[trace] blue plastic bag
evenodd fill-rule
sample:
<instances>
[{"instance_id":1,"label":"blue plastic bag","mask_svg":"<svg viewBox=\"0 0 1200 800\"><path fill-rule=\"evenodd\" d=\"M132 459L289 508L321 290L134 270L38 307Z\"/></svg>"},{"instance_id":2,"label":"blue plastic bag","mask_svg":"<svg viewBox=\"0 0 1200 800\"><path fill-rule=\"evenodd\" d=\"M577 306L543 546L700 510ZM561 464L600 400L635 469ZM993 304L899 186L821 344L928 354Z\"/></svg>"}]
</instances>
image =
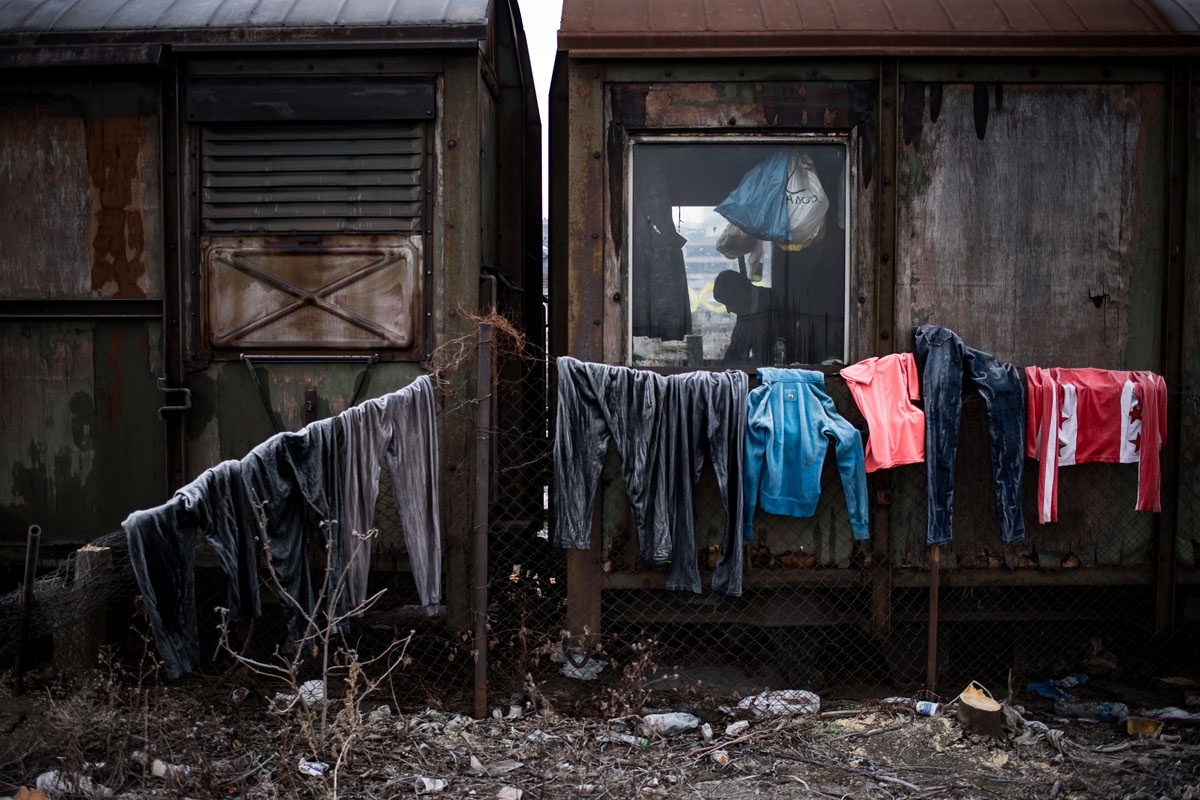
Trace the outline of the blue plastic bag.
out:
<instances>
[{"instance_id":1,"label":"blue plastic bag","mask_svg":"<svg viewBox=\"0 0 1200 800\"><path fill-rule=\"evenodd\" d=\"M758 239L784 244L806 244L814 239L820 231L824 215L828 208L828 200L821 186L810 158L781 149L750 169L730 194L714 210L739 228Z\"/></svg>"}]
</instances>

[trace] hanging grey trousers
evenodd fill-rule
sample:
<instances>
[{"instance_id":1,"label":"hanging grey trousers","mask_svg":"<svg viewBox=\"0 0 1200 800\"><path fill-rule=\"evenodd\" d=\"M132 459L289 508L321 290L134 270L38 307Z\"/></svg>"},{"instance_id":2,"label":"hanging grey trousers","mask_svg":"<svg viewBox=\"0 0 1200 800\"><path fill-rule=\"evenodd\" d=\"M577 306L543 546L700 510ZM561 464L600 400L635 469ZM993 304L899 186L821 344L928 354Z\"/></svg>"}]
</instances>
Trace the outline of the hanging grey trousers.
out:
<instances>
[{"instance_id":1,"label":"hanging grey trousers","mask_svg":"<svg viewBox=\"0 0 1200 800\"><path fill-rule=\"evenodd\" d=\"M588 549L596 489L610 441L620 457L642 561L649 566L668 563L667 589L700 592L693 492L706 456L711 460L727 516L722 552L713 577L713 590L732 596L741 595L742 552L739 525L742 512L741 485L748 379L743 371L699 372L671 376L561 357L557 359L558 399L554 452L556 546Z\"/></svg>"},{"instance_id":2,"label":"hanging grey trousers","mask_svg":"<svg viewBox=\"0 0 1200 800\"><path fill-rule=\"evenodd\" d=\"M343 551L348 567L346 586L351 609L366 600L371 540L362 536L372 529L382 463L387 463L393 484L394 496L420 600L427 614L437 614L441 593L441 554L438 487L438 446L433 383L428 376L421 376L405 388L346 410L340 416L344 439L342 485L344 505L341 529Z\"/></svg>"},{"instance_id":3,"label":"hanging grey trousers","mask_svg":"<svg viewBox=\"0 0 1200 800\"><path fill-rule=\"evenodd\" d=\"M316 598L309 568L306 507L319 519L321 538L328 551L328 574L335 583L345 567L340 550L335 545L339 540L338 522L341 518L341 494L337 480L339 452L333 418L312 422L300 431L278 433L253 449L241 462L241 476L250 508L251 524L255 534L266 539L270 553L271 567L280 586L292 600L281 598L281 607L292 643L301 643L315 633ZM326 604L333 593L333 587L323 587ZM339 602L335 611L340 613L345 607Z\"/></svg>"},{"instance_id":4,"label":"hanging grey trousers","mask_svg":"<svg viewBox=\"0 0 1200 800\"><path fill-rule=\"evenodd\" d=\"M152 509L135 511L121 524L128 542L131 565L144 601L155 642L168 677L174 679L197 667L200 657L194 581L196 534L204 536L229 581L227 604L231 621L260 615L260 603L256 564L256 543L251 528L246 524L240 461L225 461L206 471L180 490L167 503Z\"/></svg>"}]
</instances>

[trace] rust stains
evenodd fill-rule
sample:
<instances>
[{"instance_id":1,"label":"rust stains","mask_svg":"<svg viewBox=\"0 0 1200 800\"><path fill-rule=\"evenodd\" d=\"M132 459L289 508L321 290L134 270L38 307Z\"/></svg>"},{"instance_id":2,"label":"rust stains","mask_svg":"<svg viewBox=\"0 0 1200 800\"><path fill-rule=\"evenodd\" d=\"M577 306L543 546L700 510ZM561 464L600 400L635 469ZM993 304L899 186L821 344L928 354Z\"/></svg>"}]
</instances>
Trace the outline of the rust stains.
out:
<instances>
[{"instance_id":1,"label":"rust stains","mask_svg":"<svg viewBox=\"0 0 1200 800\"><path fill-rule=\"evenodd\" d=\"M141 184L138 171L141 121L137 116L106 116L87 120L87 160L93 186L92 291L96 298L146 298L144 278L146 272L143 221L137 188Z\"/></svg>"}]
</instances>

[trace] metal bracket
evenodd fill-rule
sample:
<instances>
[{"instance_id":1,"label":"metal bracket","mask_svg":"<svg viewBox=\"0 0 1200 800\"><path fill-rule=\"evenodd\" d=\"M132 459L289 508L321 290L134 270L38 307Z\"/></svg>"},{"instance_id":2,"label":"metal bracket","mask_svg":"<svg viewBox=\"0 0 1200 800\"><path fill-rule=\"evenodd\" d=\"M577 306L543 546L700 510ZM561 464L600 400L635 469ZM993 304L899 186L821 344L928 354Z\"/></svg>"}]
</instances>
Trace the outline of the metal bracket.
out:
<instances>
[{"instance_id":1,"label":"metal bracket","mask_svg":"<svg viewBox=\"0 0 1200 800\"><path fill-rule=\"evenodd\" d=\"M185 387L174 387L168 386L166 378L160 376L157 380L157 389L165 395L164 401L166 404L158 409L158 418L165 419L165 412L184 412L192 408L192 394L190 389ZM178 393L182 395L181 401L171 404L170 393Z\"/></svg>"}]
</instances>

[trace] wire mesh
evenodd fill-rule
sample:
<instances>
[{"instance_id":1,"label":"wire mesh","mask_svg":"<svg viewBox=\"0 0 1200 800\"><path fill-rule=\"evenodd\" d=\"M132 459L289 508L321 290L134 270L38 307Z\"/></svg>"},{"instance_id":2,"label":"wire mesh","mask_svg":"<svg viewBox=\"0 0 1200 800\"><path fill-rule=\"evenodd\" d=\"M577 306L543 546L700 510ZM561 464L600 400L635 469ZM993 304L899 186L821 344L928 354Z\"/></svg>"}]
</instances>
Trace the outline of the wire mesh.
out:
<instances>
[{"instance_id":1,"label":"wire mesh","mask_svg":"<svg viewBox=\"0 0 1200 800\"><path fill-rule=\"evenodd\" d=\"M488 495L488 645L490 704L525 703L549 680L570 693L574 711L612 713L619 687L665 685L699 696L743 695L769 688L807 688L829 695L916 693L929 688L931 602L937 602L935 688L949 695L973 679L1000 690L1073 673L1132 681L1193 672L1200 647L1200 602L1196 566L1200 512L1200 458L1182 446L1176 486L1164 486L1165 514L1136 512L1137 465L1096 464L1068 467L1060 473L1059 522L1039 526L1035 510L1037 461L1025 460L1024 492L1027 539L1018 545L1002 545L996 516L985 406L976 396L965 400L958 448L953 543L941 547L938 594L931 597L924 465L908 465L868 476L872 539L853 540L842 482L831 454L824 463L817 512L807 519L756 513L754 540L744 543L744 595L726 598L709 589L726 518L711 467L701 470L695 508L701 593L665 591L664 568L642 565L618 457L610 451L597 498L599 581L569 586L568 552L552 547L553 362L539 346L517 340L499 345L493 375L491 474L477 485ZM408 665L398 675L401 700L459 710L469 709L475 652L466 628L421 613L390 478L384 470L378 499L369 593L386 590L380 602L351 626L348 641L367 657L414 630ZM99 568L80 574L75 557L38 581L30 636L39 652L69 652L100 624L108 639L136 655L144 630L123 535L116 532L92 543L107 550ZM200 546L196 583L202 651L216 658L204 668L219 671L230 666L216 647L216 609L226 596L225 577ZM287 635L277 601L265 592L263 617L237 628L236 646L253 655L270 655ZM564 630L570 601L598 598L599 614L584 651ZM12 657L20 600L17 591L0 598L0 659ZM825 385L839 412L866 436L866 425L839 375L829 374ZM1194 397L1173 401L1186 445L1200 435ZM474 426L476 406L469 398L444 401L445 424ZM1176 573L1164 638L1159 578L1164 567ZM1174 553L1159 554L1160 529L1177 518ZM474 497L450 498L455 513L469 513ZM312 541L313 571L321 569L319 540Z\"/></svg>"},{"instance_id":2,"label":"wire mesh","mask_svg":"<svg viewBox=\"0 0 1200 800\"><path fill-rule=\"evenodd\" d=\"M493 589L511 578L506 596L518 601L492 620L501 648L521 642L507 657L512 664L562 648L558 631L567 597L600 594L599 655L613 668L593 685L578 681L574 693L589 695L599 709L623 666L650 645L660 673L701 694L744 694L770 688L807 688L829 693L951 691L977 679L1001 689L1081 672L1103 679L1143 680L1174 670L1187 672L1195 654L1198 601L1188 574L1192 561L1181 557L1173 637L1156 637L1159 515L1136 511L1137 465L1095 464L1073 466L1060 472L1059 522L1039 525L1036 512L1038 462L1026 458L1023 488L1027 537L1018 545L1000 542L985 406L979 396L965 398L957 458L953 543L940 547L939 592L931 599L924 465L905 466L869 475L870 511L875 516L871 541L853 541L844 491L831 449L822 470L820 503L810 519L755 514L755 540L745 543L744 594L736 599L712 593L709 587L726 519L711 467L701 471L695 511L703 592L696 594L664 590L665 568L642 565L618 457L610 451L597 497L602 579L597 586L564 587L565 556L549 547L539 524L506 528L497 519L525 519L520 493L505 496L508 478L500 467L492 542L505 544L493 553ZM549 444L523 421L499 433L513 454L509 469L529 469L537 456L549 459ZM1182 466L1193 474L1180 481L1180 550L1190 547L1198 507L1194 464ZM843 380L833 372L825 382L839 412L867 437L869 432ZM934 676L929 675L931 602L938 604ZM542 676L581 673L568 663L542 661ZM529 626L531 608L542 615Z\"/></svg>"}]
</instances>

